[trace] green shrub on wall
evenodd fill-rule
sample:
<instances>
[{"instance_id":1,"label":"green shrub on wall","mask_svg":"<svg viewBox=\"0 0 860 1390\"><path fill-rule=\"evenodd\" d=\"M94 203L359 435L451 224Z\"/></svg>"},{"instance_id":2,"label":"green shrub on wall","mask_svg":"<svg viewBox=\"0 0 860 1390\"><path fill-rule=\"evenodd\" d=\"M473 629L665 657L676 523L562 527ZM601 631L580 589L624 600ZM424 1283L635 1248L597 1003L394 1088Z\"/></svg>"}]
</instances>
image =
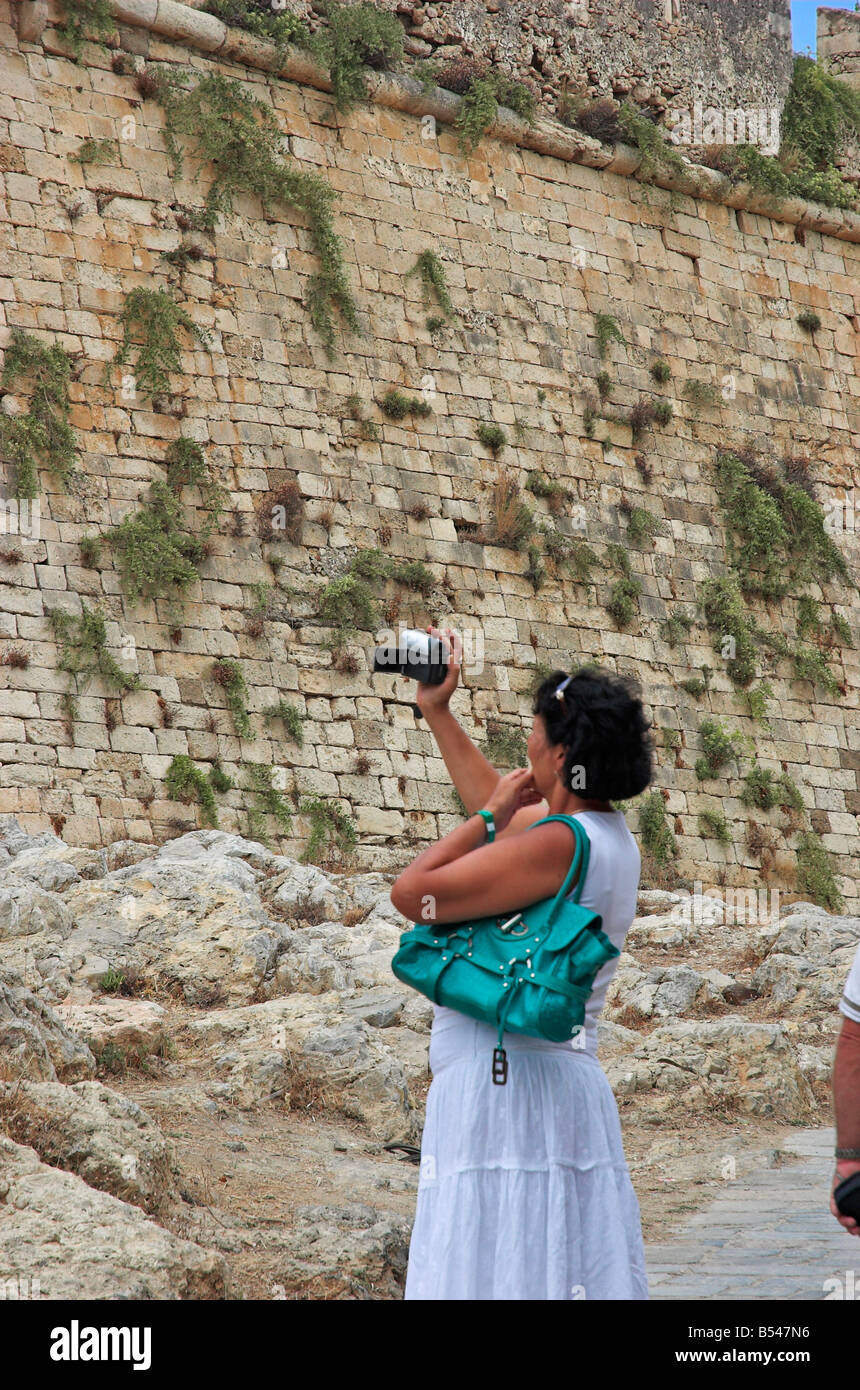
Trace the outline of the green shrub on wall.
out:
<instances>
[{"instance_id":1,"label":"green shrub on wall","mask_svg":"<svg viewBox=\"0 0 860 1390\"><path fill-rule=\"evenodd\" d=\"M240 738L254 739L255 735L251 727L247 706L248 687L238 662L228 659L222 659L213 663L211 672L213 680L224 690L227 706L231 713L235 729Z\"/></svg>"},{"instance_id":2,"label":"green shrub on wall","mask_svg":"<svg viewBox=\"0 0 860 1390\"><path fill-rule=\"evenodd\" d=\"M248 814L250 838L256 839L270 848L270 840L267 830L267 818L273 817L283 834L289 834L292 826L292 818L290 810L280 791L274 786L274 773L272 767L264 764L245 764L248 780L246 790L253 792L254 802Z\"/></svg>"},{"instance_id":3,"label":"green shrub on wall","mask_svg":"<svg viewBox=\"0 0 860 1390\"><path fill-rule=\"evenodd\" d=\"M309 29L297 15L285 10L283 4L277 9L267 0L219 0L205 0L200 9L220 19L227 27L239 28L259 38L269 40L282 50L290 44L307 49L310 45L311 37Z\"/></svg>"},{"instance_id":4,"label":"green shrub on wall","mask_svg":"<svg viewBox=\"0 0 860 1390\"><path fill-rule=\"evenodd\" d=\"M530 88L500 70L467 55L444 63L434 60L417 64L415 71L426 91L436 85L460 95L462 99L455 125L461 152L466 155L472 152L497 118L499 105L505 107L529 123L533 122L536 104L534 94Z\"/></svg>"},{"instance_id":5,"label":"green shrub on wall","mask_svg":"<svg viewBox=\"0 0 860 1390\"><path fill-rule=\"evenodd\" d=\"M136 354L134 373L136 387L148 395L169 392L171 374L181 372L181 351L178 333L180 328L204 345L208 343L208 333L196 324L186 310L174 301L167 291L135 287L126 297L119 317L123 332L123 338L114 360L117 365L128 365L133 349Z\"/></svg>"},{"instance_id":6,"label":"green shrub on wall","mask_svg":"<svg viewBox=\"0 0 860 1390\"><path fill-rule=\"evenodd\" d=\"M89 39L101 43L115 33L116 21L107 0L62 0L63 18L57 32L65 39L75 60L79 58L83 50L84 40Z\"/></svg>"},{"instance_id":7,"label":"green shrub on wall","mask_svg":"<svg viewBox=\"0 0 860 1390\"><path fill-rule=\"evenodd\" d=\"M202 541L206 540L218 526L222 514L229 500L229 492L217 481L200 445L188 438L181 437L170 444L165 455L167 471L167 486L174 494L178 494L184 486L197 487L202 503L208 514L206 520L197 524L197 533Z\"/></svg>"},{"instance_id":8,"label":"green shrub on wall","mask_svg":"<svg viewBox=\"0 0 860 1390\"><path fill-rule=\"evenodd\" d=\"M444 319L452 318L455 312L451 298L443 263L438 255L431 248L419 253L415 266L408 273L409 275L420 274L425 302L429 304L431 294L435 295Z\"/></svg>"},{"instance_id":9,"label":"green shrub on wall","mask_svg":"<svg viewBox=\"0 0 860 1390\"><path fill-rule=\"evenodd\" d=\"M157 96L165 112L167 144L174 175L182 174L183 154L178 140L183 139L200 165L212 164L215 176L206 193L203 222L212 231L219 217L231 213L237 195L256 194L268 216L280 204L293 207L307 217L312 242L320 267L309 283L307 301L313 325L321 335L328 355L334 355L334 307L339 309L349 329L359 331L357 311L347 277L341 240L334 227L333 210L336 193L320 175L299 170L284 161L280 152L284 137L272 110L235 81L214 72L202 78L189 90L185 78L158 70Z\"/></svg>"},{"instance_id":10,"label":"green shrub on wall","mask_svg":"<svg viewBox=\"0 0 860 1390\"><path fill-rule=\"evenodd\" d=\"M165 787L171 799L186 802L196 800L201 808L201 820L204 826L216 828L218 823L217 812L212 783L187 755L181 754L174 757L165 776Z\"/></svg>"},{"instance_id":11,"label":"green shrub on wall","mask_svg":"<svg viewBox=\"0 0 860 1390\"><path fill-rule=\"evenodd\" d=\"M844 905L842 896L837 884L829 857L819 836L810 830L800 834L796 855L797 876L798 886L802 891L808 893L811 899L831 912L840 912Z\"/></svg>"},{"instance_id":12,"label":"green shrub on wall","mask_svg":"<svg viewBox=\"0 0 860 1390\"><path fill-rule=\"evenodd\" d=\"M200 541L181 527L181 506L175 494L165 482L159 480L152 484L148 501L138 512L125 517L120 524L107 533L105 540L113 547L124 592L131 602L162 597L179 597L197 577L196 563L201 557Z\"/></svg>"},{"instance_id":13,"label":"green shrub on wall","mask_svg":"<svg viewBox=\"0 0 860 1390\"><path fill-rule=\"evenodd\" d=\"M365 68L385 69L394 66L403 55L403 29L395 15L370 3L337 4L332 0L321 0L317 7L326 19L326 26L312 37L309 46L314 57L327 69L332 85L335 107L343 113L359 102L368 98Z\"/></svg>"},{"instance_id":14,"label":"green shrub on wall","mask_svg":"<svg viewBox=\"0 0 860 1390\"><path fill-rule=\"evenodd\" d=\"M847 561L825 529L823 510L804 488L754 464L752 460L733 453L721 453L715 463L717 490L725 512L730 560L745 591L761 593L764 597L782 597L788 592L790 579L799 585L814 579L849 576Z\"/></svg>"},{"instance_id":15,"label":"green shrub on wall","mask_svg":"<svg viewBox=\"0 0 860 1390\"><path fill-rule=\"evenodd\" d=\"M357 829L352 817L334 802L320 797L310 797L302 800L299 807L299 813L310 818L311 831L308 843L300 858L303 863L329 863L336 859L349 858L357 842Z\"/></svg>"},{"instance_id":16,"label":"green shrub on wall","mask_svg":"<svg viewBox=\"0 0 860 1390\"><path fill-rule=\"evenodd\" d=\"M139 676L124 671L108 651L106 621L101 614L82 603L80 616L58 608L45 610L60 651L58 669L69 674L74 688L63 696L64 709L69 727L77 717L77 706L75 696L84 692L94 677L100 676L112 693L121 694L140 688Z\"/></svg>"},{"instance_id":17,"label":"green shrub on wall","mask_svg":"<svg viewBox=\"0 0 860 1390\"><path fill-rule=\"evenodd\" d=\"M26 412L10 414L0 411L0 451L15 470L14 495L21 499L34 499L39 493L38 468L40 464L53 472L67 485L75 467L76 457L75 435L69 423L68 384L72 367L68 355L57 342L49 346L33 335L14 326L6 349L0 387L7 391L17 386L30 384L30 405Z\"/></svg>"},{"instance_id":18,"label":"green shrub on wall","mask_svg":"<svg viewBox=\"0 0 860 1390\"><path fill-rule=\"evenodd\" d=\"M821 64L806 56L797 56L780 124L781 144L778 156L766 155L753 144L729 145L711 149L704 154L703 161L725 174L733 183L746 182L776 200L792 197L808 199L848 210L857 206L857 187L843 178L836 163L847 144L860 138L860 93L847 82L829 74Z\"/></svg>"},{"instance_id":19,"label":"green shrub on wall","mask_svg":"<svg viewBox=\"0 0 860 1390\"><path fill-rule=\"evenodd\" d=\"M657 865L666 866L677 853L676 842L666 815L665 800L660 790L654 790L640 803L638 826L644 848Z\"/></svg>"},{"instance_id":20,"label":"green shrub on wall","mask_svg":"<svg viewBox=\"0 0 860 1390\"><path fill-rule=\"evenodd\" d=\"M727 672L736 686L747 687L755 677L757 653L753 635L754 628L747 616L739 586L734 576L727 575L704 581L701 590L701 604L711 635L713 649L727 658Z\"/></svg>"}]
</instances>

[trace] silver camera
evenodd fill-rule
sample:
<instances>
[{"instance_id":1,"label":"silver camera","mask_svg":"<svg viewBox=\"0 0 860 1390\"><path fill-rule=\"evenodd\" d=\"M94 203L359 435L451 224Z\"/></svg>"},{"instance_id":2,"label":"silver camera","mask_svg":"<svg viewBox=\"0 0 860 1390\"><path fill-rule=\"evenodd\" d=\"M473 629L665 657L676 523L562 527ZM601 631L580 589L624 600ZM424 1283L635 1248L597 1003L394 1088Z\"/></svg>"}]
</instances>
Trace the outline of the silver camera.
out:
<instances>
[{"instance_id":1,"label":"silver camera","mask_svg":"<svg viewBox=\"0 0 860 1390\"><path fill-rule=\"evenodd\" d=\"M375 648L373 670L390 674L400 674L423 684L441 684L447 675L448 665L448 650L446 644L439 638L417 629L402 629L397 635L397 640Z\"/></svg>"}]
</instances>

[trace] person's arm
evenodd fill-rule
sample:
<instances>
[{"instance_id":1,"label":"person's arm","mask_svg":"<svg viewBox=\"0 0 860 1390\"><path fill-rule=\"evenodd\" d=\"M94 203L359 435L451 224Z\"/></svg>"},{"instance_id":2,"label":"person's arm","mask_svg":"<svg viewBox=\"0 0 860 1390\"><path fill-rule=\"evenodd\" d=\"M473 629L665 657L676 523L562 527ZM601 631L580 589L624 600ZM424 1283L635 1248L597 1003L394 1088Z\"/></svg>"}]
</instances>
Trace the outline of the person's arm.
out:
<instances>
[{"instance_id":1,"label":"person's arm","mask_svg":"<svg viewBox=\"0 0 860 1390\"><path fill-rule=\"evenodd\" d=\"M833 1076L833 1095L838 1148L860 1150L860 1024L845 1016L835 1054ZM860 1159L837 1159L833 1185L833 1189L845 1178L860 1171ZM831 1210L846 1230L853 1235L860 1236L860 1225L853 1218L840 1214L831 1197Z\"/></svg>"},{"instance_id":2,"label":"person's arm","mask_svg":"<svg viewBox=\"0 0 860 1390\"><path fill-rule=\"evenodd\" d=\"M486 842L485 820L475 815L417 856L398 878L391 889L392 904L411 921L444 924L513 912L558 892L572 861L575 848L569 829L560 823L552 823L538 829L514 835L503 844ZM529 769L517 770L502 777L486 808L492 811L497 826L505 829L525 798L533 793Z\"/></svg>"},{"instance_id":3,"label":"person's arm","mask_svg":"<svg viewBox=\"0 0 860 1390\"><path fill-rule=\"evenodd\" d=\"M416 702L434 736L447 769L469 815L485 807L498 786L501 776L471 740L450 709L450 699L458 683L461 665L462 645L457 634L450 630L445 633L431 625L429 633L445 642L449 650L449 669L445 681L436 686L418 684ZM547 813L547 804L542 800L533 807L527 806L518 811L505 829L498 832L498 837L508 837L519 832Z\"/></svg>"},{"instance_id":4,"label":"person's arm","mask_svg":"<svg viewBox=\"0 0 860 1390\"><path fill-rule=\"evenodd\" d=\"M456 789L470 815L485 807L501 777L465 732L450 709L450 700L459 682L462 652L462 644L458 634L449 629L445 633L430 625L427 632L447 647L449 655L448 670L444 681L437 685L417 684L416 702L430 730L435 736L439 750Z\"/></svg>"},{"instance_id":5,"label":"person's arm","mask_svg":"<svg viewBox=\"0 0 860 1390\"><path fill-rule=\"evenodd\" d=\"M484 807L498 784L500 776L469 737L446 704L423 711L429 728L434 735L442 758L469 815Z\"/></svg>"}]
</instances>

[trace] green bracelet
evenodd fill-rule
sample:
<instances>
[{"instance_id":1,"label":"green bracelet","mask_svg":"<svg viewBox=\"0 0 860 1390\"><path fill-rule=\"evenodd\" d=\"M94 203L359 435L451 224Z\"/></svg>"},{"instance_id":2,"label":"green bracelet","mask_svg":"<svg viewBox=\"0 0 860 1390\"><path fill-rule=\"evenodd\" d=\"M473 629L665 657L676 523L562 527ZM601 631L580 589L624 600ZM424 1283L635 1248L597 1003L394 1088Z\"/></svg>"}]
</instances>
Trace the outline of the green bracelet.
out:
<instances>
[{"instance_id":1,"label":"green bracelet","mask_svg":"<svg viewBox=\"0 0 860 1390\"><path fill-rule=\"evenodd\" d=\"M487 827L487 843L491 843L494 840L496 831L493 815L491 811L484 809L476 813L484 819Z\"/></svg>"}]
</instances>

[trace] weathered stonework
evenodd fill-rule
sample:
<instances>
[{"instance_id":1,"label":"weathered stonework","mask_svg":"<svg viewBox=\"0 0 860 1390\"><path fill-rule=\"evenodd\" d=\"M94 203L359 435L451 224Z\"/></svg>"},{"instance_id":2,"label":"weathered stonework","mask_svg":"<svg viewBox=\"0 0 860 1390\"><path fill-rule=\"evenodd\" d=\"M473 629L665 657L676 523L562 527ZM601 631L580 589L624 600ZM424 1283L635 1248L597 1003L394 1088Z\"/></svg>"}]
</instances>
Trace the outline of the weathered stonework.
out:
<instances>
[{"instance_id":1,"label":"weathered stonework","mask_svg":"<svg viewBox=\"0 0 860 1390\"><path fill-rule=\"evenodd\" d=\"M612 95L654 105L658 109L691 107L696 101L722 108L782 105L791 76L792 56L789 0L729 0L717 5L702 0L550 0L438 0L432 4L413 4L408 0L383 0L405 23L408 50L415 58L436 56L447 60L466 54L500 64L533 87L552 107L564 85L593 97ZM313 17L310 7L300 3L292 7Z\"/></svg>"},{"instance_id":2,"label":"weathered stonework","mask_svg":"<svg viewBox=\"0 0 860 1390\"><path fill-rule=\"evenodd\" d=\"M817 57L832 74L854 87L860 88L860 12L819 8L817 12ZM844 177L860 184L860 138L848 133L844 138L834 163Z\"/></svg>"},{"instance_id":3,"label":"weathered stonework","mask_svg":"<svg viewBox=\"0 0 860 1390\"><path fill-rule=\"evenodd\" d=\"M161 111L94 46L74 65L50 25L38 41L19 42L7 0L0 3L0 346L14 325L60 341L77 359L72 418L81 445L80 478L67 493L44 471L40 538L2 538L23 556L0 567L2 655L13 645L31 658L26 670L0 665L0 807L31 829L56 824L71 844L164 838L196 824L197 810L168 800L162 780L175 753L239 774L240 758L281 768L288 793L338 798L359 823L359 863L389 866L457 822L446 772L430 735L413 714L406 682L334 671L312 600L363 546L427 563L438 583L426 602L405 592L396 620L482 630L485 670L468 672L455 707L479 739L490 716L527 729L534 660L567 666L586 656L640 675L656 724L681 732L679 756L661 751L659 777L679 842L678 870L692 880L758 883L762 872L744 842L739 778L701 784L693 771L701 719L712 715L753 736L760 761L798 781L848 900L857 898L860 756L858 651L843 646L828 655L846 690L836 699L794 680L785 660L765 670L775 689L768 733L748 718L703 625L673 649L660 634L663 619L695 605L701 581L725 569L725 541L710 466L719 448L753 446L776 458L807 454L821 503L847 498L854 527L860 524L858 218L794 203L775 218L715 201L716 175L707 198L667 192L628 176L636 155L583 144L587 167L547 126L527 138L558 142L563 158L491 138L465 161L451 132L380 100L336 121L326 92L221 60L132 24L120 30L125 48L153 60L227 72L273 105L299 167L321 170L340 194L337 216L363 331L328 361L302 304L315 261L301 220L264 218L254 198L244 199L186 272L172 271L160 256L180 243L177 206L202 203L208 172L170 179ZM166 446L181 433L201 442L233 501L183 612L181 641L172 642L163 604L127 604L109 554L96 570L83 567L79 542L133 511L163 469ZM552 577L535 593L523 553L469 541L469 524L489 519L495 463L475 436L480 421L501 423L510 441L500 461L521 480L538 469L570 489L596 553L627 535L621 495L663 520L655 543L628 546L642 588L639 616L620 632L605 610L616 573L599 567L589 588ZM213 342L187 351L170 399L127 402L100 378L119 341L122 299L134 286L169 286ZM81 697L73 743L63 726L61 673L45 607L79 608L82 599L105 612L115 655L131 635L143 689L122 699L117 726L106 727L106 689L95 683ZM600 369L610 372L612 407L621 413L656 390L648 368L658 355L671 363L674 420L634 443L629 425L611 424L605 446L585 433L582 409ZM295 477L308 501L301 546L260 544L253 511L262 494ZM442 256L459 319L432 334L413 265L428 247ZM248 682L255 740L239 740L210 669L217 656L238 659ZM83 138L113 138L129 113L137 124L116 165L71 162ZM431 393L432 415L394 423L374 404L393 386ZM263 551L283 560L262 637L247 633L252 583L276 581ZM283 694L305 712L303 748L260 713ZM735 387L718 409L695 409L681 393L688 376ZM237 789L217 798L221 828L246 832L250 798ZM720 806L734 830L730 847L700 838L698 812ZM594 315L613 314L627 341L598 357ZM858 633L857 590L835 584L817 597L834 602ZM758 608L761 622L794 638L794 603ZM381 439L365 439L346 402L357 392ZM701 700L679 688L706 663L716 672ZM836 537L858 579L857 529ZM813 338L795 320L807 305L823 320ZM308 827L296 817L296 838L278 841L281 850L299 849ZM654 471L646 484L635 462L641 451Z\"/></svg>"},{"instance_id":4,"label":"weathered stonework","mask_svg":"<svg viewBox=\"0 0 860 1390\"><path fill-rule=\"evenodd\" d=\"M860 14L852 10L818 8L817 13L817 58L826 64L831 73L855 86L860 86Z\"/></svg>"}]
</instances>

